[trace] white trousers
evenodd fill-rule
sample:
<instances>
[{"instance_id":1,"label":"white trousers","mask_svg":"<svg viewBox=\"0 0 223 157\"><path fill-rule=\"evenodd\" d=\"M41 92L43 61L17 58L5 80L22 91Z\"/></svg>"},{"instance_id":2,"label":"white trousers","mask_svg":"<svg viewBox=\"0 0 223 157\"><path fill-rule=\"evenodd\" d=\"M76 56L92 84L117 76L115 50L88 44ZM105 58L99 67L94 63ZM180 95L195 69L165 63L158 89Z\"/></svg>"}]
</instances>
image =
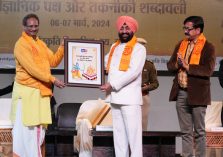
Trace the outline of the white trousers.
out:
<instances>
[{"instance_id":1,"label":"white trousers","mask_svg":"<svg viewBox=\"0 0 223 157\"><path fill-rule=\"evenodd\" d=\"M116 157L129 157L129 151L130 153L131 151L131 157L142 157L142 131L141 106L139 105L123 105L111 104L113 123L113 135L114 141L115 153ZM129 146L130 148L130 152L129 150Z\"/></svg>"},{"instance_id":2,"label":"white trousers","mask_svg":"<svg viewBox=\"0 0 223 157\"><path fill-rule=\"evenodd\" d=\"M24 157L42 157L41 152L41 145L43 142L45 134L45 129L42 128L42 126L36 127L38 126L34 126L28 127L30 126L24 126L22 122L22 104L20 99L17 105L16 116L15 122L13 126L12 134L13 138L13 156Z\"/></svg>"},{"instance_id":3,"label":"white trousers","mask_svg":"<svg viewBox=\"0 0 223 157\"><path fill-rule=\"evenodd\" d=\"M150 103L150 99L149 95L146 95L141 98L143 98L142 113L142 127L143 131L147 131L148 129L148 119L149 115Z\"/></svg>"}]
</instances>

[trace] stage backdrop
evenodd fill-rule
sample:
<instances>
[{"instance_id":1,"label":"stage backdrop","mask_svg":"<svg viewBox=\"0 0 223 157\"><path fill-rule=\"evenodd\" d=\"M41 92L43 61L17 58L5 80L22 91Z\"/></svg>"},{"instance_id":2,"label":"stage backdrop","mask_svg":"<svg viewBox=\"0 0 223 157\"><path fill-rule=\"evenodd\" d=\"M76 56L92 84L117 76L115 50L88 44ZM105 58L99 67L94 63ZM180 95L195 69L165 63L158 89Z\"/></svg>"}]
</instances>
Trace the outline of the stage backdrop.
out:
<instances>
[{"instance_id":1,"label":"stage backdrop","mask_svg":"<svg viewBox=\"0 0 223 157\"><path fill-rule=\"evenodd\" d=\"M166 64L177 42L184 37L183 26L183 21L187 16L196 15L203 16L205 21L205 28L204 33L208 40L215 44L218 60L222 58L223 54L223 16L222 12L223 8L223 0L0 0L0 68L14 68L13 51L14 45L17 39L21 36L22 26L22 20L25 15L29 13L34 13L38 15L40 19L40 30L39 35L51 49L56 50L60 43L60 39L64 36L69 36L69 38L80 39L90 39L103 40L105 44L105 53L107 53L111 45L117 38L117 32L115 28L115 22L118 16L123 15L129 15L135 17L139 23L139 30L136 35L146 39L148 43L147 46L148 56L155 64L158 70L166 70ZM62 62L59 68L63 69L64 67ZM218 69L218 63L215 68Z\"/></svg>"}]
</instances>

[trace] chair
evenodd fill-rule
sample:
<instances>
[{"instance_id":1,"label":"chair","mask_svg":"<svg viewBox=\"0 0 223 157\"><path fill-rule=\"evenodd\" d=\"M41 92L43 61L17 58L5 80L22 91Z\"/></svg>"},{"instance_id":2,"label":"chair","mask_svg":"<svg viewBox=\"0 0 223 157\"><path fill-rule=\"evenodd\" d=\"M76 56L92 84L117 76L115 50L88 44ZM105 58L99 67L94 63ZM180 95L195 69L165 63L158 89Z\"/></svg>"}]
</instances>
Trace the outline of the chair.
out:
<instances>
[{"instance_id":1,"label":"chair","mask_svg":"<svg viewBox=\"0 0 223 157\"><path fill-rule=\"evenodd\" d=\"M82 103L63 103L58 106L57 110L56 119L56 126L46 132L46 144L47 150L50 152L46 152L47 155L54 156L70 156L74 155L78 156L77 152L73 152L73 136L77 134L76 129L76 118L80 107ZM53 144L51 143L52 141L53 139Z\"/></svg>"},{"instance_id":2,"label":"chair","mask_svg":"<svg viewBox=\"0 0 223 157\"><path fill-rule=\"evenodd\" d=\"M64 103L60 105L59 106L57 109L57 128L60 130L76 130L76 118L80 107L82 103Z\"/></svg>"}]
</instances>

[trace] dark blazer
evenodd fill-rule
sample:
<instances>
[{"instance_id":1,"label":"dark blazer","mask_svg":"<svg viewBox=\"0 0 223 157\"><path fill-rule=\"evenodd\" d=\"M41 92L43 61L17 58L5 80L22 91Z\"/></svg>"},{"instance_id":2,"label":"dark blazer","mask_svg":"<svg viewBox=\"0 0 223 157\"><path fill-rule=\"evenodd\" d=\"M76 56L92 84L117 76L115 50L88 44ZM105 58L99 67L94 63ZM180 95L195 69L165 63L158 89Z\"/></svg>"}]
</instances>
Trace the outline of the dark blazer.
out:
<instances>
[{"instance_id":1,"label":"dark blazer","mask_svg":"<svg viewBox=\"0 0 223 157\"><path fill-rule=\"evenodd\" d=\"M187 92L188 94L188 100L187 100L189 105L202 105L206 106L211 104L210 82L210 78L214 70L216 57L215 56L215 50L213 45L207 41L206 42L203 48L200 60L199 65L189 65L188 80ZM173 81L173 85L170 94L169 100L172 101L176 101L179 89L178 80L178 70L180 70L176 67L177 57L177 53L181 42L179 42L176 46L174 51L167 65L168 70L174 73L175 77Z\"/></svg>"},{"instance_id":2,"label":"dark blazer","mask_svg":"<svg viewBox=\"0 0 223 157\"><path fill-rule=\"evenodd\" d=\"M150 90L151 91L154 90L158 88L159 84L157 77L157 72L155 66L152 61L146 60L143 68L142 75L142 91L144 95L148 94ZM144 85L145 84L147 85Z\"/></svg>"},{"instance_id":3,"label":"dark blazer","mask_svg":"<svg viewBox=\"0 0 223 157\"><path fill-rule=\"evenodd\" d=\"M221 60L220 63L219 71L218 76L221 87L223 88L223 60Z\"/></svg>"}]
</instances>

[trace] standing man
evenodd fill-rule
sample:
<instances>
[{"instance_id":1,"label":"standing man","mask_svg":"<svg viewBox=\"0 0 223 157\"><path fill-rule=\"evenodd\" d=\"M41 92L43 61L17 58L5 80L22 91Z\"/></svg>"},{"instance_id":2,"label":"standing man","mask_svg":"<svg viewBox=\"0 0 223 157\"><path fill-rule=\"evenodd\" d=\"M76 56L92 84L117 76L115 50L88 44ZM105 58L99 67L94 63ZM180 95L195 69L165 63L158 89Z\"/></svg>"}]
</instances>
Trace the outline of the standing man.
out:
<instances>
[{"instance_id":1,"label":"standing man","mask_svg":"<svg viewBox=\"0 0 223 157\"><path fill-rule=\"evenodd\" d=\"M149 92L158 88L159 84L157 77L157 72L155 67L152 61L146 60L146 61L143 68L142 77L142 94L143 98L142 113L142 127L144 131L146 131L148 127L148 119L149 115L150 101Z\"/></svg>"},{"instance_id":2,"label":"standing man","mask_svg":"<svg viewBox=\"0 0 223 157\"><path fill-rule=\"evenodd\" d=\"M152 61L148 60L146 60L146 61L143 68L142 75L142 94L143 98L142 113L142 128L145 132L148 128L148 119L149 115L150 101L149 92L158 88L159 84L157 77L157 71ZM148 43L147 42L145 39L141 38L137 38L137 41L142 44L144 45Z\"/></svg>"},{"instance_id":3,"label":"standing man","mask_svg":"<svg viewBox=\"0 0 223 157\"><path fill-rule=\"evenodd\" d=\"M205 124L204 119L206 112L206 107L211 104L210 83L210 78L213 72L215 65L215 51L214 47L211 43L207 41L203 33L204 23L203 18L199 16L190 16L184 20L183 24L184 24L183 28L186 38L179 42L176 47L168 63L167 64L168 70L176 74L174 79L173 84L170 95L170 101L176 101L176 107L178 115L179 122L182 134L182 157L193 157L193 148L195 148L195 156L198 157L205 157L206 143ZM195 139L195 147L192 144Z\"/></svg>"},{"instance_id":4,"label":"standing man","mask_svg":"<svg viewBox=\"0 0 223 157\"><path fill-rule=\"evenodd\" d=\"M56 67L61 61L64 55L64 50L63 41L55 54L48 48L44 42L37 37L37 34L39 30L39 24L40 24L38 16L34 14L27 14L23 19L23 31L21 36L18 40L15 45L14 51L14 55L16 64L16 72L15 79L12 96L12 107L11 118L13 122L13 157L40 157L41 155L40 147L44 139L45 131L46 126L52 123L51 117L50 104L50 97L52 96L51 85L53 84L61 89L65 86L63 82L51 75L50 67Z\"/></svg>"},{"instance_id":5,"label":"standing man","mask_svg":"<svg viewBox=\"0 0 223 157\"><path fill-rule=\"evenodd\" d=\"M137 42L137 38L134 34L138 29L138 25L137 21L133 18L129 16L120 16L117 20L116 24L119 37L118 41L112 45L110 52L106 55L105 61L107 66L106 70L108 71L108 82L99 88L103 91L110 92L111 104L113 123L113 134L115 151L116 157L129 157L129 147L130 145L131 157L142 157L142 130L141 107L142 103L141 82L141 75L143 67L146 57L146 51L145 47Z\"/></svg>"}]
</instances>

